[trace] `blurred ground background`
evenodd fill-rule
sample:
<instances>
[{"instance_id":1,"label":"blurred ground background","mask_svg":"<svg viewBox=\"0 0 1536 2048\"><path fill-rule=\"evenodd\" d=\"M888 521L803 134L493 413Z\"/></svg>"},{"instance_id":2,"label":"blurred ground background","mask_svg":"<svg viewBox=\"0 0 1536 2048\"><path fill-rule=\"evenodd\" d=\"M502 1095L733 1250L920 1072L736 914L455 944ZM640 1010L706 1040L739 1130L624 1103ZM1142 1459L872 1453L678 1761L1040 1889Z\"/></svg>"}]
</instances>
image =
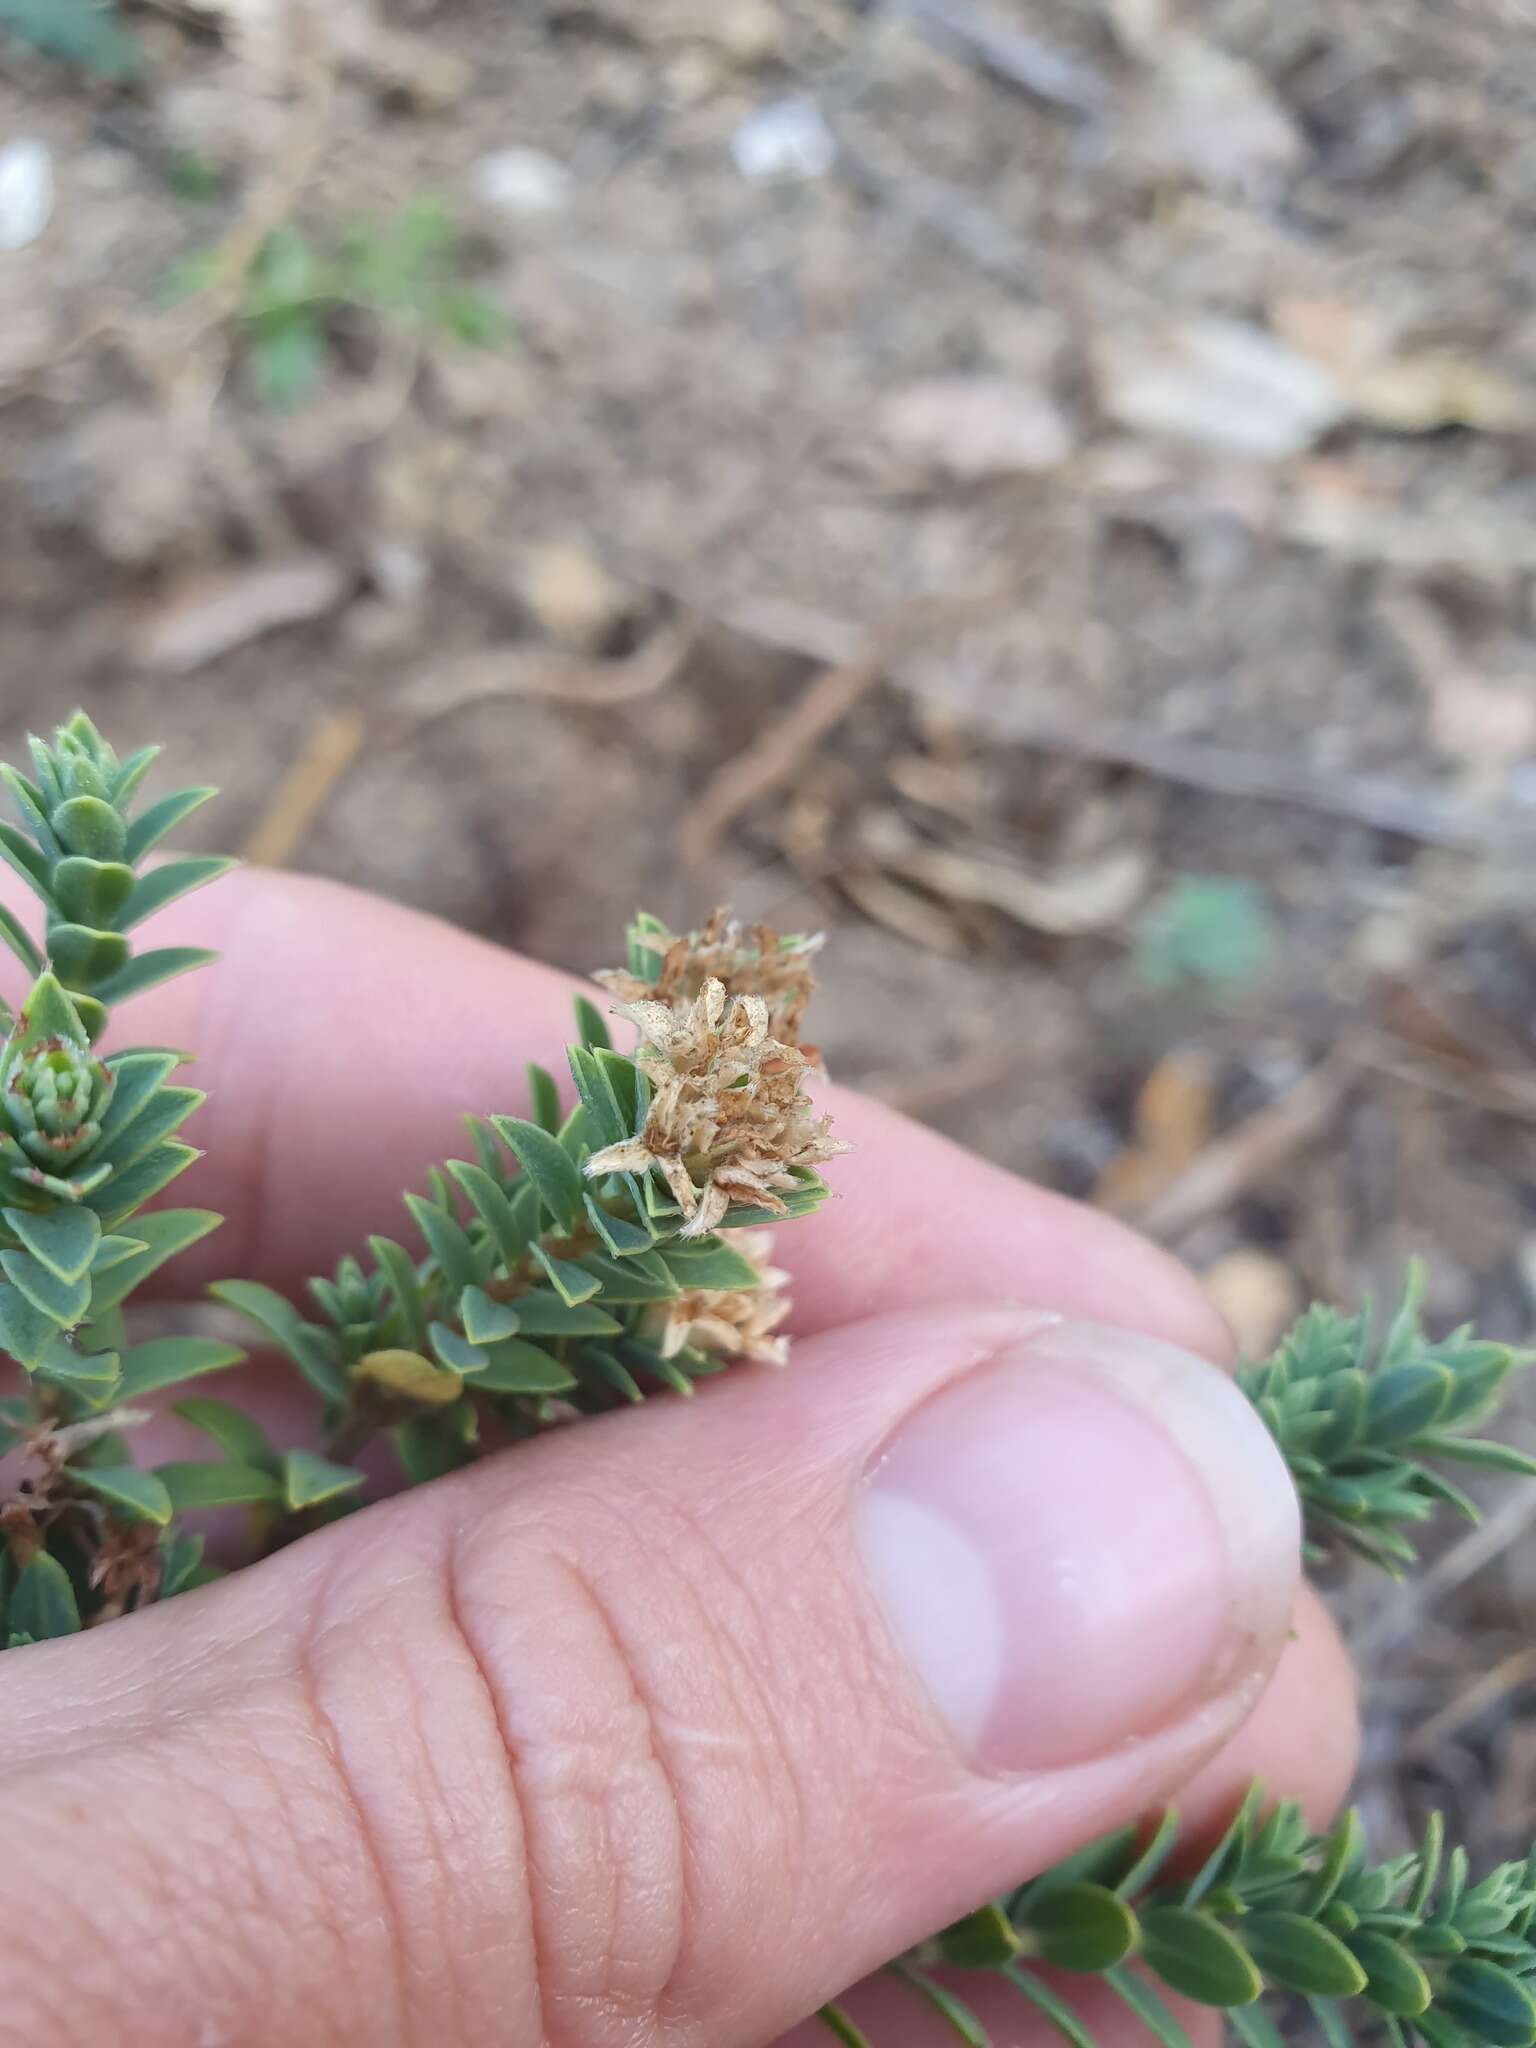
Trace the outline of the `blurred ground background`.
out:
<instances>
[{"instance_id":1,"label":"blurred ground background","mask_svg":"<svg viewBox=\"0 0 1536 2048\"><path fill-rule=\"evenodd\" d=\"M993 0L690 0L146 0L114 17L86 0L0 0L0 744L85 703L123 746L170 736L186 773L224 786L206 841L381 889L571 968L604 963L637 901L683 923L714 903L836 935L818 1033L834 1069L1024 1173L1127 1213L1197 1266L1254 1348L1313 1293L1354 1305L1426 1257L1431 1315L1518 1340L1536 1324L1536 474L1536 10L1527 1ZM1536 1821L1536 1501L1508 1487L1489 1530L1447 1545L1411 1595L1348 1594L1371 1703L1363 1798L1386 1847L1437 1802L1487 1855L1525 1849Z\"/></svg>"}]
</instances>

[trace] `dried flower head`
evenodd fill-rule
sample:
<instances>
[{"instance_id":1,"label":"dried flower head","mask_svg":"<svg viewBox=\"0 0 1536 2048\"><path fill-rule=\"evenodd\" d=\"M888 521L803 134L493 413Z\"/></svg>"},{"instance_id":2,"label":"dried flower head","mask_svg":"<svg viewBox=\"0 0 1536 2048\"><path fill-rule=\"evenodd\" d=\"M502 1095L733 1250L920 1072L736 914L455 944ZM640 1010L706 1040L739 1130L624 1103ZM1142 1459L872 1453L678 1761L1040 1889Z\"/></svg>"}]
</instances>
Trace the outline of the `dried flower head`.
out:
<instances>
[{"instance_id":1,"label":"dried flower head","mask_svg":"<svg viewBox=\"0 0 1536 2048\"><path fill-rule=\"evenodd\" d=\"M774 1039L794 1045L814 1061L815 1050L800 1043L804 1016L815 987L812 964L825 935L780 935L763 923L745 926L717 908L701 929L685 936L675 935L656 919L640 918L630 930L630 966L601 973L596 977L625 1003L655 999L681 1014L686 1013L711 979L721 982L729 997L756 996L766 1004L769 1033Z\"/></svg>"},{"instance_id":2,"label":"dried flower head","mask_svg":"<svg viewBox=\"0 0 1536 2048\"><path fill-rule=\"evenodd\" d=\"M771 1231L744 1229L730 1233L731 1248L745 1257L758 1273L760 1283L754 1288L720 1289L686 1288L669 1300L649 1305L642 1318L641 1333L668 1359L687 1347L731 1358L743 1358L759 1363L782 1365L787 1361L789 1337L775 1333L791 1308L784 1291L789 1275L768 1263L772 1246Z\"/></svg>"},{"instance_id":3,"label":"dried flower head","mask_svg":"<svg viewBox=\"0 0 1536 2048\"><path fill-rule=\"evenodd\" d=\"M642 1034L635 1057L651 1084L652 1096L641 1135L597 1152L586 1162L589 1175L658 1170L685 1216L684 1237L699 1237L719 1227L733 1201L784 1213L783 1191L797 1188L795 1169L811 1169L848 1148L831 1136L829 1117L817 1115L802 1082L813 1061L805 1051L770 1036L768 1000L758 993L730 996L721 980L709 976L694 999L671 1006L652 997L616 1006Z\"/></svg>"}]
</instances>

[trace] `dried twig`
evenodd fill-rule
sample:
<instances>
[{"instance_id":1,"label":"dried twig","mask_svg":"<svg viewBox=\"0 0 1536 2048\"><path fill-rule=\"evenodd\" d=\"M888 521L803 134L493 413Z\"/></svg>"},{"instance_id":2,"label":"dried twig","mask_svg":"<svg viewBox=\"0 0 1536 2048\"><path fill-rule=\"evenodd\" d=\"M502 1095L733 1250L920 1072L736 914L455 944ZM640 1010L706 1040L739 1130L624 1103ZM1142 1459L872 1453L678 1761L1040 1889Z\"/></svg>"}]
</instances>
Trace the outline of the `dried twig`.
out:
<instances>
[{"instance_id":1,"label":"dried twig","mask_svg":"<svg viewBox=\"0 0 1536 2048\"><path fill-rule=\"evenodd\" d=\"M1104 112L1109 96L1104 80L1081 59L956 0L887 0L887 11L905 18L931 45L975 64L978 68L1042 104L1089 118Z\"/></svg>"},{"instance_id":2,"label":"dried twig","mask_svg":"<svg viewBox=\"0 0 1536 2048\"><path fill-rule=\"evenodd\" d=\"M893 658L886 670L892 685L933 704L991 738L1080 760L1128 768L1215 795L1289 805L1429 844L1511 853L1536 846L1536 816L1524 809L1471 804L1440 791L1380 775L1330 771L1302 761L1159 732L1133 722L1073 717L1032 708L1032 693L1021 690L956 688L952 677L929 661L918 664ZM840 662L853 658L862 630L852 622L791 602L753 598L718 607L685 580L641 571L640 578L676 595L731 632L814 660Z\"/></svg>"},{"instance_id":3,"label":"dried twig","mask_svg":"<svg viewBox=\"0 0 1536 2048\"><path fill-rule=\"evenodd\" d=\"M887 671L893 659L922 624L952 617L956 622L997 609L1008 595L995 588L967 595L920 598L902 607L873 634L854 633L848 650L811 681L793 707L716 773L678 827L678 844L685 863L693 869L706 864L730 823L755 801L790 780L805 757L826 738Z\"/></svg>"},{"instance_id":4,"label":"dried twig","mask_svg":"<svg viewBox=\"0 0 1536 2048\"><path fill-rule=\"evenodd\" d=\"M1397 1585L1369 1623L1355 1635L1353 1646L1362 1660L1374 1659L1414 1632L1434 1607L1523 1538L1536 1521L1536 1488L1527 1486L1506 1499L1498 1509L1451 1547L1420 1578Z\"/></svg>"},{"instance_id":5,"label":"dried twig","mask_svg":"<svg viewBox=\"0 0 1536 2048\"><path fill-rule=\"evenodd\" d=\"M302 842L318 812L359 752L369 728L361 712L351 707L325 711L312 728L297 759L290 766L274 792L264 814L241 848L241 857L254 864L275 867L285 866Z\"/></svg>"},{"instance_id":6,"label":"dried twig","mask_svg":"<svg viewBox=\"0 0 1536 2048\"><path fill-rule=\"evenodd\" d=\"M390 739L414 736L426 726L485 703L532 697L579 706L613 706L638 701L657 693L678 675L697 641L697 623L689 620L657 632L634 654L622 660L595 662L534 642L481 650L441 665L422 677L393 702Z\"/></svg>"},{"instance_id":7,"label":"dried twig","mask_svg":"<svg viewBox=\"0 0 1536 2048\"><path fill-rule=\"evenodd\" d=\"M1148 1234L1163 1241L1175 1240L1208 1215L1220 1212L1306 1146L1331 1123L1353 1075L1342 1059L1334 1059L1313 1070L1277 1101L1265 1107L1210 1144L1186 1170L1135 1213L1134 1221Z\"/></svg>"},{"instance_id":8,"label":"dried twig","mask_svg":"<svg viewBox=\"0 0 1536 2048\"><path fill-rule=\"evenodd\" d=\"M841 722L884 673L884 648L872 646L869 651L842 665L823 670L813 678L787 715L775 722L717 772L684 817L678 831L679 850L685 863L695 870L707 864L726 829L736 817L758 799L791 780L798 765Z\"/></svg>"},{"instance_id":9,"label":"dried twig","mask_svg":"<svg viewBox=\"0 0 1536 2048\"><path fill-rule=\"evenodd\" d=\"M1468 1724L1536 1677L1536 1647L1528 1646L1511 1655L1461 1689L1449 1703L1410 1732L1403 1749L1404 1758L1431 1757L1442 1752L1444 1744Z\"/></svg>"}]
</instances>

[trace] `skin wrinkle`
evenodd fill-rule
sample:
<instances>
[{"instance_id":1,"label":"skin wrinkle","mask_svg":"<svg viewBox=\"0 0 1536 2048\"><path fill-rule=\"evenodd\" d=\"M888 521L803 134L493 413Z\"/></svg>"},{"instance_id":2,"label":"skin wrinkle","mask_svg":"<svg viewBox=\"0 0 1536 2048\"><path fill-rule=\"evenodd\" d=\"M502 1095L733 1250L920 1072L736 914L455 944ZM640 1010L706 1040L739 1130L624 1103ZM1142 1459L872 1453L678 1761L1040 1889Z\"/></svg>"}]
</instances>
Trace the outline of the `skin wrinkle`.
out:
<instances>
[{"instance_id":1,"label":"skin wrinkle","mask_svg":"<svg viewBox=\"0 0 1536 2048\"><path fill-rule=\"evenodd\" d=\"M296 1643L295 1674L347 1817L371 1875L386 1936L385 1945L394 1988L394 2007L402 2022L408 2017L408 1997L405 1980L406 1954L403 1922L367 1801L361 1796L346 1755L341 1733L325 1704L317 1659L326 1633L323 1606L316 1606Z\"/></svg>"},{"instance_id":2,"label":"skin wrinkle","mask_svg":"<svg viewBox=\"0 0 1536 2048\"><path fill-rule=\"evenodd\" d=\"M517 1817L519 1858L523 1881L523 1892L529 1903L527 1926L527 1979L531 1990L539 2048L550 2048L544 2013L543 1986L536 1912L534 1908L529 1842L529 1816L515 1746L480 1647L465 1618L462 1591L464 1525L456 1522L449 1530L443 1557L442 1572L447 1617L483 1698L489 1725L495 1732L505 1760L506 1780Z\"/></svg>"},{"instance_id":3,"label":"skin wrinkle","mask_svg":"<svg viewBox=\"0 0 1536 2048\"><path fill-rule=\"evenodd\" d=\"M260 1713L260 1702L244 1701L236 1729L246 1740L246 1758L234 1773L213 1748L214 1784L244 1784L255 1775L268 1789L269 1804L257 1803L254 1826L244 1807L226 1801L246 1855L252 1885L261 1898L257 1922L263 1930L287 1918L304 1927L323 1927L333 1954L323 1973L337 2041L345 2038L339 2011L367 2008L367 1969L353 1959L357 1940L343 1905L350 1892L357 1859L345 1851L319 1861L316 1846L333 1843L332 1819L341 1819L345 1841L360 1842L328 1738L328 1721L315 1706L303 1669L295 1662L268 1718L286 1741L281 1754ZM291 1855L271 1862L272 1818L291 1845ZM303 1872L308 1887L302 1916L293 1910L293 1872ZM310 1775L317 1764L333 1794L341 1793L340 1803L326 1798ZM340 2000L333 1995L337 1976L347 1977L353 1990ZM297 1735L297 1756L286 1753L291 1734ZM330 1872L344 1864L344 1875L335 1881ZM251 1956L260 1969L260 1953Z\"/></svg>"},{"instance_id":4,"label":"skin wrinkle","mask_svg":"<svg viewBox=\"0 0 1536 2048\"><path fill-rule=\"evenodd\" d=\"M551 1561L563 1566L566 1582L599 1625L609 1656L609 1669L621 1677L625 1691L624 1705L637 1707L642 1718L648 1762L654 1764L680 1844L686 1839L681 1792L661 1746L654 1703L641 1680L609 1607L599 1595L593 1578L573 1556ZM669 1945L656 1991L639 2007L633 1994L616 1993L611 1980L625 1889L623 1858L614 1848L611 1807L604 1801L605 1843L617 1898L610 1915L610 1938L605 1945L606 1965L603 1982L590 1997L605 2012L616 2005L633 2007L649 2038L660 2038L659 1994L675 1973L683 1939L685 1871L680 1853L675 1874L676 1908L672 1915L676 1928ZM580 2036L571 2039L569 2048L587 2048ZM549 2048L567 2048L553 2033Z\"/></svg>"},{"instance_id":5,"label":"skin wrinkle","mask_svg":"<svg viewBox=\"0 0 1536 2048\"><path fill-rule=\"evenodd\" d=\"M643 1717L649 1761L654 1765L664 1787L676 1825L680 1848L685 1851L687 1833L679 1781L664 1751L655 1704L641 1677L613 1611L600 1593L595 1579L573 1557L565 1560L570 1579L602 1626L616 1668L623 1671L628 1681L631 1703L638 1706ZM646 2016L660 2016L662 1994L676 1974L688 1922L686 1856L680 1852L677 1869L676 1933L656 1992L647 2002ZM605 1976L601 1994L606 2003L624 2005L628 2001ZM623 1874L619 1857L614 1859L622 1893Z\"/></svg>"},{"instance_id":6,"label":"skin wrinkle","mask_svg":"<svg viewBox=\"0 0 1536 2048\"><path fill-rule=\"evenodd\" d=\"M539 1976L544 2048L597 2048L616 2039L605 2025L625 2006L644 2031L623 2035L626 2046L657 2040L653 1990L621 1997L604 1981L570 1991L553 1986L547 1960L557 1947L549 1917L560 1899L572 1895L574 1872L541 1870L541 1837L550 1831L542 1822L551 1794L538 1788L529 1774L534 1759L517 1727L517 1680L502 1677L503 1654L496 1650L495 1622L480 1622L475 1612L486 1600L472 1589L468 1558L461 1551L456 1601L459 1623L496 1705L496 1724L525 1819L528 1890L541 1965ZM541 1548L537 1562L555 1579L557 1592L542 1591L522 1619L534 1623L553 1596L563 1622L575 1615L594 1625L603 1664L592 1670L593 1649L585 1638L575 1646L583 1670L584 1708L610 1701L603 1722L622 1729L637 1708L645 1731L645 1762L652 1764L669 1812L679 1817L679 1795L657 1743L654 1711L588 1575L568 1555ZM494 1518L476 1532L498 1562L497 1579L517 1577L527 1587L536 1573L531 1559L514 1569L516 1531L498 1531ZM610 1840L606 1861L615 1887L622 1892L626 1846ZM557 1784L554 1798L588 1798L586 1785ZM671 1953L660 1953L657 1988L672 1968ZM612 1958L615 1916L610 1915L609 1938L597 1945ZM671 1878L674 1921L681 1884L680 1869ZM600 2034L578 2016L590 2007ZM614 1757L615 1765L632 1768L634 1757ZM645 1832L654 1839L657 1823L650 1821ZM575 2014L574 2031L566 2022Z\"/></svg>"},{"instance_id":7,"label":"skin wrinkle","mask_svg":"<svg viewBox=\"0 0 1536 2048\"><path fill-rule=\"evenodd\" d=\"M438 1962L447 1986L429 1982L426 2004L434 2039L475 2039L470 2021L467 1968L473 1957L459 1950L453 1916L453 1886L446 1874L456 1866L451 1851L455 1802L438 1760L442 1747L428 1721L424 1686L408 1686L406 1695L412 1743L429 1783L421 1803L421 1819L426 1838L426 1864L429 1875L439 1876L428 1890L432 1919L431 1952ZM430 2037L407 2024L408 2039L425 2041ZM423 1640L423 1652L435 1647L430 1640ZM440 1567L446 1570L446 1551ZM413 1657L413 1663L428 1661Z\"/></svg>"},{"instance_id":8,"label":"skin wrinkle","mask_svg":"<svg viewBox=\"0 0 1536 2048\"><path fill-rule=\"evenodd\" d=\"M739 1693L732 1692L741 1725L766 1732L763 1750L773 1782L787 1791L792 1806L786 1821L790 1843L803 1844L807 1836L808 1803L792 1745L783 1744L766 1680L733 1630L725 1628L713 1618L708 1596L709 1572L714 1571L739 1595L745 1612L755 1621L758 1640L766 1639L761 1603L722 1545L684 1499L667 1502L668 1511L682 1521L691 1540L676 1553L685 1561L701 1554L707 1561L703 1589L686 1569L679 1574L689 1596L698 1637L719 1646L723 1671L739 1674L749 1690L754 1714L741 1709ZM696 1832L690 1824L686 1800L678 1799L684 1846L682 1926L685 1933L658 1997L658 2010L680 2014L679 1980L686 1954L686 1930L697 1923L690 1902L699 1889L692 1870L698 1855ZM770 1795L764 1808L782 1826L786 1818Z\"/></svg>"}]
</instances>

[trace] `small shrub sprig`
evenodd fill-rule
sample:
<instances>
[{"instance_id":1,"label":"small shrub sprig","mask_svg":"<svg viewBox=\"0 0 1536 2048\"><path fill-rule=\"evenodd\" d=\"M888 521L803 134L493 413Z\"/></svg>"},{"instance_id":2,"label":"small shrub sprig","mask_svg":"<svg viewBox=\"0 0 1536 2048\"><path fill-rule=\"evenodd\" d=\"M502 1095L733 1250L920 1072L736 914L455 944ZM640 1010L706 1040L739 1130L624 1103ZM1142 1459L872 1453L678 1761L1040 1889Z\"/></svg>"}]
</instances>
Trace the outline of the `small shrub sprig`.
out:
<instances>
[{"instance_id":1,"label":"small shrub sprig","mask_svg":"<svg viewBox=\"0 0 1536 2048\"><path fill-rule=\"evenodd\" d=\"M185 948L132 953L130 934L145 916L225 871L224 859L170 860L145 872L144 858L213 792L181 789L134 813L135 792L159 750L148 747L121 762L81 715L46 745L33 741L34 778L3 768L22 826L0 823L0 851L44 907L41 947L10 912L0 912L0 935L33 979L17 1011L0 1011L0 1343L24 1372L23 1391L0 1400L0 1450L14 1454L21 1477L0 1491L0 1641L6 1648L64 1634L179 1590L204 1576L199 1538L172 1530L173 1515L190 1500L185 1467L137 1468L128 1443L145 1397L240 1360L239 1348L194 1335L128 1343L122 1304L155 1270L219 1221L205 1210L144 1209L199 1155L174 1135L203 1097L172 1082L182 1055L148 1049L100 1056L93 1048L115 1004L211 957Z\"/></svg>"},{"instance_id":2,"label":"small shrub sprig","mask_svg":"<svg viewBox=\"0 0 1536 2048\"><path fill-rule=\"evenodd\" d=\"M635 1055L614 1052L600 1012L585 998L577 1005L581 1040L567 1055L578 1102L563 1116L554 1077L536 1065L527 1074L533 1117L468 1118L473 1155L430 1170L427 1192L404 1198L426 1257L383 1235L309 1285L322 1320L306 1320L274 1290L240 1279L215 1284L213 1295L244 1314L291 1359L322 1400L325 1449L340 1493L362 1482L338 1464L384 1432L411 1484L445 1473L472 1458L488 1427L498 1440L669 1389L682 1394L735 1359L782 1360L786 1341L775 1331L787 1310L761 1225L810 1213L828 1194L815 1168L842 1148L803 1091L815 1054L792 1040L810 988L810 942L740 929L717 917L696 950L644 917L631 930L627 969L608 978L643 1038Z\"/></svg>"},{"instance_id":3,"label":"small shrub sprig","mask_svg":"<svg viewBox=\"0 0 1536 2048\"><path fill-rule=\"evenodd\" d=\"M33 751L33 778L3 769L21 824L0 824L0 852L43 904L42 941L0 908L0 934L32 980L18 1011L0 1018L0 1345L22 1369L22 1392L0 1400L0 1447L21 1476L0 1493L0 1648L17 1647L101 1623L212 1576L181 1516L209 1506L244 1506L258 1551L356 1507L366 1488L358 1455L385 1438L408 1485L442 1475L496 1444L694 1383L739 1361L782 1362L786 1302L765 1226L812 1213L829 1193L818 1169L843 1148L805 1090L819 1060L803 1034L817 942L739 926L721 914L687 937L644 915L630 929L625 968L601 977L640 1043L619 1053L595 1004L578 998L570 1112L545 1068L528 1068L529 1117L469 1118L472 1157L446 1162L405 1203L418 1246L380 1235L311 1284L312 1317L267 1286L232 1278L211 1292L290 1359L318 1400L318 1444L281 1449L236 1405L194 1395L173 1404L220 1455L141 1468L130 1450L144 1400L241 1360L240 1348L198 1335L130 1342L124 1309L144 1279L219 1222L209 1211L145 1208L198 1155L174 1135L202 1097L171 1082L182 1056L162 1050L94 1051L116 1003L210 957L183 947L133 954L129 935L144 916L221 873L223 860L143 860L211 792L182 790L134 812L155 748L120 761L81 714ZM959 1989L967 1973L998 1975L1074 2048L1095 2048L1053 1971L1099 1977L1162 2048L1190 2048L1166 1992L1223 2012L1244 2048L1281 2048L1265 1995L1304 1999L1330 2048L1377 2036L1395 2048L1536 2048L1536 1852L1472 1882L1464 1850L1446 1852L1437 1820L1414 1852L1372 1864L1353 1810L1325 1835L1310 1834L1294 1803L1267 1808L1255 1787L1217 1845L1189 1875L1175 1817L1106 1837L925 1942L890 1967L967 2048L990 2039ZM1388 1328L1316 1307L1237 1381L1285 1455L1303 1507L1308 1561L1351 1555L1394 1573L1414 1564L1414 1534L1441 1507L1475 1519L1473 1503L1437 1469L1448 1462L1532 1476L1536 1461L1470 1432L1493 1412L1518 1355L1463 1330L1437 1342L1423 1332L1416 1277ZM841 2005L820 2015L844 2048L875 2048Z\"/></svg>"}]
</instances>

